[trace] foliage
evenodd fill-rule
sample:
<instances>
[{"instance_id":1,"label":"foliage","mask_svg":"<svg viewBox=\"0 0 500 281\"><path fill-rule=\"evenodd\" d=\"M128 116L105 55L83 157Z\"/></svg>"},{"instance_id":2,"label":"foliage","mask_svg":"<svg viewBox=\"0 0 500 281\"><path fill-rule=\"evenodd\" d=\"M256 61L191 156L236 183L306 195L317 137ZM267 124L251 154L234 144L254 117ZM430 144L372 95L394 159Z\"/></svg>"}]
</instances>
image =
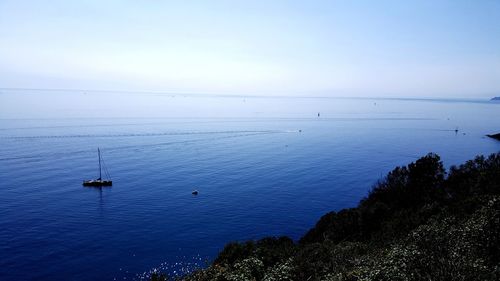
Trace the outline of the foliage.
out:
<instances>
[{"instance_id":1,"label":"foliage","mask_svg":"<svg viewBox=\"0 0 500 281\"><path fill-rule=\"evenodd\" d=\"M269 238L241 243L230 243L221 252L211 266L182 278L186 280L323 280L327 281L374 280L500 280L500 153L486 157L480 156L459 166L452 167L447 175L438 155L429 154L406 167L397 167L375 186L369 194L357 207L327 214L320 218L317 224L296 243L287 237Z\"/></svg>"},{"instance_id":2,"label":"foliage","mask_svg":"<svg viewBox=\"0 0 500 281\"><path fill-rule=\"evenodd\" d=\"M326 240L336 242L340 242L344 240L356 240L357 236L360 232L360 214L358 209L346 209L339 212L331 212L321 217L319 221L314 228L309 231L300 241L301 244L310 244L316 242L322 242Z\"/></svg>"},{"instance_id":3,"label":"foliage","mask_svg":"<svg viewBox=\"0 0 500 281\"><path fill-rule=\"evenodd\" d=\"M161 273L153 272L151 275L151 281L165 281L167 280L167 276L166 275Z\"/></svg>"},{"instance_id":4,"label":"foliage","mask_svg":"<svg viewBox=\"0 0 500 281\"><path fill-rule=\"evenodd\" d=\"M257 256L261 259L265 266L272 266L292 254L295 248L293 241L287 237L281 237L277 238L273 237L267 237L256 242L250 241L243 243L231 243L225 246L225 247L214 262L214 264L233 264L250 256Z\"/></svg>"}]
</instances>

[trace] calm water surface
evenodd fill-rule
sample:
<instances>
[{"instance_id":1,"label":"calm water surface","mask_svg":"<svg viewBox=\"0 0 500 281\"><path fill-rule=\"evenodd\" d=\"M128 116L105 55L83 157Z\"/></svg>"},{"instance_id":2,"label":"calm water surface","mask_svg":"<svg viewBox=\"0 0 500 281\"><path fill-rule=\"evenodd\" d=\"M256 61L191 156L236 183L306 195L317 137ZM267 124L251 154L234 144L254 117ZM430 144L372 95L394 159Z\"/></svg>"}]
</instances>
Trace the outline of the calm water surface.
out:
<instances>
[{"instance_id":1,"label":"calm water surface","mask_svg":"<svg viewBox=\"0 0 500 281\"><path fill-rule=\"evenodd\" d=\"M326 212L356 205L378 179L397 165L406 164L429 152L440 154L446 166L458 164L479 154L489 154L500 150L500 143L485 137L489 133L500 131L500 104L485 102L359 99L223 97L204 97L173 95L98 93L40 93L3 91L0 96L0 280L120 280L141 279L138 275L157 266L177 273L203 265L205 260L213 258L225 243L276 235L287 235L297 240ZM101 147L106 165L113 179L113 187L100 189L82 187L81 180L98 177L96 148ZM193 189L199 190L199 196L190 195Z\"/></svg>"}]
</instances>

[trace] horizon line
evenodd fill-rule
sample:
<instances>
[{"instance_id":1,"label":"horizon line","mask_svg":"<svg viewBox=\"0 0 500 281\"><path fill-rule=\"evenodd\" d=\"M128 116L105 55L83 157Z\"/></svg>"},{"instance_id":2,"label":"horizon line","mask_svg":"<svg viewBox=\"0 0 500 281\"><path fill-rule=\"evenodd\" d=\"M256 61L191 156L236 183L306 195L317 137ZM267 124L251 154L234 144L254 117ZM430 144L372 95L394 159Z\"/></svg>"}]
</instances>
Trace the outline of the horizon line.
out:
<instances>
[{"instance_id":1,"label":"horizon line","mask_svg":"<svg viewBox=\"0 0 500 281\"><path fill-rule=\"evenodd\" d=\"M482 98L452 97L418 97L410 96L406 97L384 96L365 96L325 95L292 95L288 94L284 95L278 95L274 94L270 95L262 94L223 94L210 92L194 91L188 91L148 90L113 90L85 89L63 88L34 88L12 87L0 87L0 91L4 90L9 91L48 91L57 92L80 92L84 94L91 93L111 93L134 94L167 95L180 95L184 97L216 97L239 98L301 98L305 99L309 98L314 99L358 99L365 100L369 99L384 100L437 101L475 102L482 102L489 101L496 96L492 93L491 98L486 97Z\"/></svg>"}]
</instances>

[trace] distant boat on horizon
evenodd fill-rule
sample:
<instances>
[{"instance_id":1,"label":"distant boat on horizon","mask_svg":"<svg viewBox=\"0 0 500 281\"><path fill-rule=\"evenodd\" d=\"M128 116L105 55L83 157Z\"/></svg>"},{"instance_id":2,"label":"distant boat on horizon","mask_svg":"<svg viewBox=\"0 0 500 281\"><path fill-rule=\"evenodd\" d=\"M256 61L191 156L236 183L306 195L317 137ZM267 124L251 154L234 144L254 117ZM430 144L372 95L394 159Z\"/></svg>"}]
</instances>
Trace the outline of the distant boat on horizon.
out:
<instances>
[{"instance_id":1,"label":"distant boat on horizon","mask_svg":"<svg viewBox=\"0 0 500 281\"><path fill-rule=\"evenodd\" d=\"M102 166L104 166L100 163L103 162L101 156L100 150L98 147L99 172L99 177L98 179L90 180L84 180L83 182L83 186L94 186L98 187L103 186L112 186L112 181L110 178L110 176L106 168L104 168L106 176L110 179L102 179Z\"/></svg>"}]
</instances>

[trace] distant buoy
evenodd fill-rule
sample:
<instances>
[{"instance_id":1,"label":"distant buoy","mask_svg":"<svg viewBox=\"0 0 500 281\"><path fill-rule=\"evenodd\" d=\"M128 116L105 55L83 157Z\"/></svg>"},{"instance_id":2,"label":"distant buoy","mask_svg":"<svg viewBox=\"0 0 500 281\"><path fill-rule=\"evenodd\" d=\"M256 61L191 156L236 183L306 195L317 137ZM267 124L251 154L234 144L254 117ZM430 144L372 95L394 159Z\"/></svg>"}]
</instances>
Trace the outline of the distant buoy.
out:
<instances>
[{"instance_id":1,"label":"distant buoy","mask_svg":"<svg viewBox=\"0 0 500 281\"><path fill-rule=\"evenodd\" d=\"M198 195L199 192L197 190L193 190L195 191L192 191L192 195Z\"/></svg>"}]
</instances>

